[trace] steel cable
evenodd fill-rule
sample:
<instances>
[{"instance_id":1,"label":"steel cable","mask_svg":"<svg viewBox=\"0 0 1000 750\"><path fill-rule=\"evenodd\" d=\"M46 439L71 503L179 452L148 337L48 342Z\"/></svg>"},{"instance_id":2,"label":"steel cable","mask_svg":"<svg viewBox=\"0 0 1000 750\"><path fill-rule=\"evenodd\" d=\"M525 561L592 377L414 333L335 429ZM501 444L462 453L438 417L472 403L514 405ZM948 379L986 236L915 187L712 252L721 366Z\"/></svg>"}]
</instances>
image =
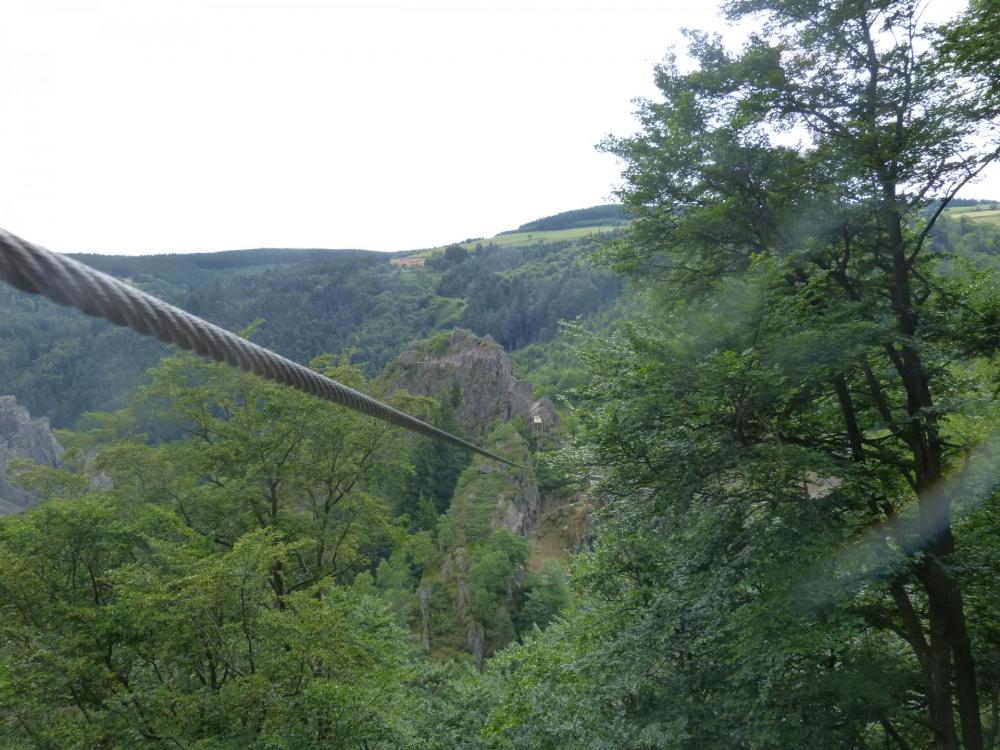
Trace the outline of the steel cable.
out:
<instances>
[{"instance_id":1,"label":"steel cable","mask_svg":"<svg viewBox=\"0 0 1000 750\"><path fill-rule=\"evenodd\" d=\"M119 280L76 261L30 243L0 228L0 279L23 292L42 295L59 304L74 307L88 315L102 318L140 333L297 389L385 422L434 439L441 440L518 468L524 467L372 398L130 286Z\"/></svg>"}]
</instances>

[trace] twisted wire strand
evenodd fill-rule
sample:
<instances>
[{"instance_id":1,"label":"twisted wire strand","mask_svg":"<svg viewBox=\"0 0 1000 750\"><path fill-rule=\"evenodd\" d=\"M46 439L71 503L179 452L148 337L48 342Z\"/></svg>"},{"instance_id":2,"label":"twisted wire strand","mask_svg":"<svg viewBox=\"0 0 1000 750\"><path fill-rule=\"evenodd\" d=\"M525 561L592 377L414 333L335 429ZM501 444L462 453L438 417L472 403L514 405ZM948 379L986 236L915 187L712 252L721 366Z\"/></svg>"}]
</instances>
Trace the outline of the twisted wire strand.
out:
<instances>
[{"instance_id":1,"label":"twisted wire strand","mask_svg":"<svg viewBox=\"0 0 1000 750\"><path fill-rule=\"evenodd\" d=\"M0 229L0 279L23 292L42 295L59 304L74 307L88 315L103 318L142 334L275 381L385 422L431 438L447 442L508 465L524 469L517 464L309 369L81 263L38 246Z\"/></svg>"}]
</instances>

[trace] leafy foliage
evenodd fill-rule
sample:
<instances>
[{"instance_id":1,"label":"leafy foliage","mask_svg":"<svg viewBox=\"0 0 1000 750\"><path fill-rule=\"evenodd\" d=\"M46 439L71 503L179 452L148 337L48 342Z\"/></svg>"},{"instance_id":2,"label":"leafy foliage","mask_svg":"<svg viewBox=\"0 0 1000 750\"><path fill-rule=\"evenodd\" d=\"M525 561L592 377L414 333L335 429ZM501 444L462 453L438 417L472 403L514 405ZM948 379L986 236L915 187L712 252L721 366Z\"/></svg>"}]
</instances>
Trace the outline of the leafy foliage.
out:
<instances>
[{"instance_id":1,"label":"leafy foliage","mask_svg":"<svg viewBox=\"0 0 1000 750\"><path fill-rule=\"evenodd\" d=\"M0 662L0 687L5 694L2 730L9 746L115 746L143 741L209 747L397 746L406 735L404 682L412 671L408 635L382 603L345 585L402 537L403 531L379 493L379 481L404 445L398 432L304 395L182 353L154 367L134 406L188 437L151 446L135 433L133 419L104 419L104 446L90 464L114 489L93 493L86 484L47 481L40 466L34 484L78 496L47 503L40 511L8 519L0 530L0 549L12 576L3 583L5 656ZM315 365L354 387L365 387L358 369L328 358Z\"/></svg>"},{"instance_id":2,"label":"leafy foliage","mask_svg":"<svg viewBox=\"0 0 1000 750\"><path fill-rule=\"evenodd\" d=\"M525 581L528 541L492 524L492 509L529 477L483 465L466 468L469 458L267 381L182 353L161 360L125 412L88 415L89 433L63 433L68 449L65 469L16 464L17 479L48 498L39 509L0 521L0 558L9 577L0 582L0 743L7 747L92 747L140 744L243 748L368 747L426 747L442 740L435 725L412 721L422 704L448 713L435 691L465 691L464 682L442 686L444 672L419 659L420 651L479 664L525 629L545 625L567 601L558 566ZM396 393L390 399L396 406L455 430L453 404ZM362 371L344 358L320 357L312 366L360 391L369 388ZM493 436L493 447L529 464L528 447L514 425L500 425ZM146 422L161 426L155 443L138 430ZM446 673L468 681L457 665Z\"/></svg>"},{"instance_id":3,"label":"leafy foliage","mask_svg":"<svg viewBox=\"0 0 1000 750\"><path fill-rule=\"evenodd\" d=\"M629 231L604 251L607 261L629 276L645 311L631 311L616 333L595 339L588 360L594 379L578 401L584 437L572 457L603 478L600 527L594 551L577 560L572 576L584 599L565 621L497 658L485 681L498 700L483 733L497 747L994 748L997 736L993 667L1000 644L982 625L996 600L995 579L985 587L997 531L991 521L996 489L992 418L997 409L992 315L1000 297L993 274L928 251L956 238L948 226L934 227L956 190L998 155L980 98L958 82L919 38L917 3L900 0L852 3L739 0L726 5L732 18L755 17L765 29L734 54L709 35L690 34L694 70L683 72L671 59L656 71L662 101L641 104L641 133L604 144L627 163L622 199L637 215ZM775 135L794 128L807 135L797 148Z\"/></svg>"},{"instance_id":4,"label":"leafy foliage","mask_svg":"<svg viewBox=\"0 0 1000 750\"><path fill-rule=\"evenodd\" d=\"M992 226L950 207L958 190L998 157L994 2L974 0L968 13L944 30L921 30L916 0L730 0L727 13L762 26L737 53L706 34L691 33L692 71L669 60L656 71L662 101L640 104L641 133L604 143L627 164L622 199L634 221L600 254L632 284L624 319L582 348L552 343L558 319L584 315L607 324L619 282L577 260L589 243L454 246L428 257L426 270L401 271L366 254L304 253L300 264L278 251L238 255L188 258L200 279L170 271L164 261L103 261L157 292L235 323L267 315L260 333L307 352L358 344L354 358L322 358L313 365L358 388L401 342L456 323L493 335L554 392L570 389L577 443L527 472L471 460L242 374L181 354L161 361L126 413L89 417L90 434L70 436L72 471L16 466L23 481L52 498L36 512L0 522L0 740L9 747L104 747L146 743L197 747L660 748L986 750L1000 740L1000 551L998 521L1000 303ZM570 579L553 559L539 565L516 527L539 508L538 481L548 489L589 482L600 505L591 549L573 559ZM35 302L9 298L13 335L0 340L11 367L36 367L40 345L52 349L37 376L43 401L74 380L81 347L58 337L58 314ZM533 442L526 424L497 425L487 444L528 466ZM454 431L453 403L402 395L396 403ZM97 351L114 349L114 335L80 321ZM561 227L608 217L601 208L558 218Z\"/></svg>"}]
</instances>

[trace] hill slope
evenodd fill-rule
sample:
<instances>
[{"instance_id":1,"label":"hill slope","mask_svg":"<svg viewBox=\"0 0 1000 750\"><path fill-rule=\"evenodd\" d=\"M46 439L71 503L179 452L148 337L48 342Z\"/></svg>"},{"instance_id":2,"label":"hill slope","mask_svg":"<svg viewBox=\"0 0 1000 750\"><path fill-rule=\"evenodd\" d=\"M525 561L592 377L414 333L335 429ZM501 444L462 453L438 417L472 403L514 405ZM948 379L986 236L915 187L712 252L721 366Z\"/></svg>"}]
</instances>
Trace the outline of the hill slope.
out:
<instances>
[{"instance_id":1,"label":"hill slope","mask_svg":"<svg viewBox=\"0 0 1000 750\"><path fill-rule=\"evenodd\" d=\"M593 231L576 229L570 239L561 232L537 232L509 247L490 240L422 253L424 267L400 267L390 262L401 255L357 250L296 250L264 249L195 254L127 257L88 255L78 259L228 329L238 331L258 321L253 340L297 361L308 362L318 354L347 352L373 376L410 342L459 326L493 338L510 351L553 339L560 321L603 313L615 303L621 283L609 273L591 268L586 256L598 243ZM6 323L0 331L0 393L15 395L33 414L49 416L55 426L71 426L83 412L121 408L146 372L167 350L157 342L0 285L0 315Z\"/></svg>"}]
</instances>

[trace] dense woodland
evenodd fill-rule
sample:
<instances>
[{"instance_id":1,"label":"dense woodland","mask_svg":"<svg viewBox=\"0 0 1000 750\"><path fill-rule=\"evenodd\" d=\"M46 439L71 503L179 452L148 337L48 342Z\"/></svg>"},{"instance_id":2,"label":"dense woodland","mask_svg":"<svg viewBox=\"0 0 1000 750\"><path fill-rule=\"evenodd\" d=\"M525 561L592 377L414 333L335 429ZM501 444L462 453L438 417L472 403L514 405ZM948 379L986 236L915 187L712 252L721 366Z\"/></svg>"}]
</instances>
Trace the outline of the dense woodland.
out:
<instances>
[{"instance_id":1,"label":"dense woodland","mask_svg":"<svg viewBox=\"0 0 1000 750\"><path fill-rule=\"evenodd\" d=\"M542 437L519 419L494 424L485 444L528 468L498 467L187 354L163 355L130 335L4 290L0 384L75 430L60 434L70 451L64 469L18 465L17 479L48 499L36 510L0 521L0 745L15 748L461 748L991 750L1000 747L1000 235L995 204L954 198L1000 154L1000 11L995 0L977 0L946 28L925 27L915 0L732 0L724 5L733 20L751 17L761 30L736 51L709 34L690 33L690 63L669 58L654 71L660 98L640 104L638 133L601 144L625 164L620 197L630 222L605 238L504 248L471 242L430 253L424 269L403 270L369 254L252 251L224 256L90 260L229 328L265 321L245 334L276 349L313 365L356 388L382 393L378 372L412 340L460 325L494 336L546 390L562 395L560 429ZM572 555L496 526L497 501L529 486L587 507L584 539ZM456 432L457 391L419 398L397 390L391 402ZM433 353L447 336L418 345Z\"/></svg>"},{"instance_id":2,"label":"dense woodland","mask_svg":"<svg viewBox=\"0 0 1000 750\"><path fill-rule=\"evenodd\" d=\"M78 258L229 330L239 330L260 320L254 340L296 361L307 362L319 354L352 352L352 360L373 377L410 342L457 326L490 336L512 351L557 338L560 322L602 314L609 316L623 284L615 275L586 261L597 240L551 241L540 235L537 242L501 250L485 239L467 250L457 245L431 258L426 269L393 267L387 254L361 251L294 251L260 250L188 255L123 257L91 255ZM6 323L0 331L0 384L36 414L45 414L59 427L73 425L83 412L123 408L144 374L167 350L156 343L6 287L0 289L0 311Z\"/></svg>"}]
</instances>

